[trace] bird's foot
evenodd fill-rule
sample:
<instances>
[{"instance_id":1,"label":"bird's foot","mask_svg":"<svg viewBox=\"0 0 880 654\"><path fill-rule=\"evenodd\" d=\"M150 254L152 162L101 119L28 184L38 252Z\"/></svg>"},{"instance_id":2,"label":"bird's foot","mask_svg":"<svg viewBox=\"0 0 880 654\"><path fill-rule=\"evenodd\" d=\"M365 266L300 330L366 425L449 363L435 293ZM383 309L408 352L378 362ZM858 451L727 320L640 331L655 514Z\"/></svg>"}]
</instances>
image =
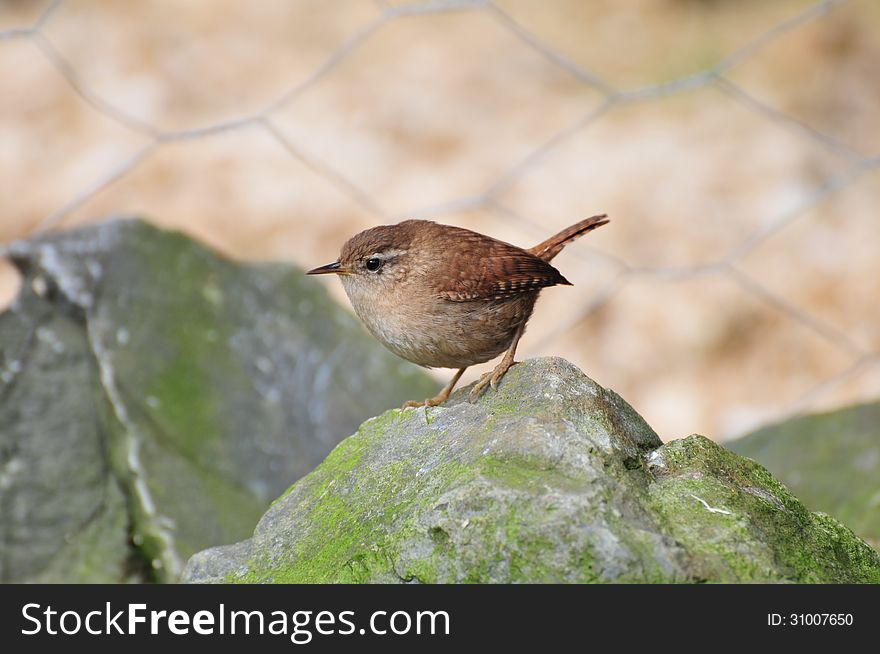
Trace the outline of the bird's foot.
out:
<instances>
[{"instance_id":1,"label":"bird's foot","mask_svg":"<svg viewBox=\"0 0 880 654\"><path fill-rule=\"evenodd\" d=\"M489 385L493 390L497 390L497 385L506 373L516 362L511 359L504 358L492 371L484 373L471 390L469 394L469 399L472 403L476 401L485 388Z\"/></svg>"},{"instance_id":2,"label":"bird's foot","mask_svg":"<svg viewBox=\"0 0 880 654\"><path fill-rule=\"evenodd\" d=\"M424 407L433 407L443 403L448 399L449 395L448 393L441 393L434 397L426 399L422 401L416 401L414 400L408 401L403 405L402 409Z\"/></svg>"},{"instance_id":3,"label":"bird's foot","mask_svg":"<svg viewBox=\"0 0 880 654\"><path fill-rule=\"evenodd\" d=\"M466 367L459 369L445 388L438 393L435 397L426 399L422 402L416 401L409 401L404 404L403 408L423 407L433 407L443 403L449 398L456 384L466 369Z\"/></svg>"}]
</instances>

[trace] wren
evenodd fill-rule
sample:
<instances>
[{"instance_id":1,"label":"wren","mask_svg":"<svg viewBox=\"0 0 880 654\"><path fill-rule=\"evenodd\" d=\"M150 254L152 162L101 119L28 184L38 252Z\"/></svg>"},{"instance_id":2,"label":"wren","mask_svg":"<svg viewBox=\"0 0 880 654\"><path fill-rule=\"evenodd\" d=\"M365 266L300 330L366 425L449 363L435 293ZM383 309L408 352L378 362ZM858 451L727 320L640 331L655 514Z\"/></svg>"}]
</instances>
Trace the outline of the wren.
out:
<instances>
[{"instance_id":1,"label":"wren","mask_svg":"<svg viewBox=\"0 0 880 654\"><path fill-rule=\"evenodd\" d=\"M435 397L419 402L407 402L405 406L435 406L447 400L466 368L505 355L495 369L483 375L469 393L473 402L488 385L494 388L513 363L516 349L542 288L558 285L571 285L550 262L567 244L609 221L604 214L583 220L527 250L472 231L424 220L408 220L395 225L378 226L356 234L343 245L338 261L310 270L307 275L338 274L356 313L375 337L394 354L424 367L458 368L450 383Z\"/></svg>"}]
</instances>

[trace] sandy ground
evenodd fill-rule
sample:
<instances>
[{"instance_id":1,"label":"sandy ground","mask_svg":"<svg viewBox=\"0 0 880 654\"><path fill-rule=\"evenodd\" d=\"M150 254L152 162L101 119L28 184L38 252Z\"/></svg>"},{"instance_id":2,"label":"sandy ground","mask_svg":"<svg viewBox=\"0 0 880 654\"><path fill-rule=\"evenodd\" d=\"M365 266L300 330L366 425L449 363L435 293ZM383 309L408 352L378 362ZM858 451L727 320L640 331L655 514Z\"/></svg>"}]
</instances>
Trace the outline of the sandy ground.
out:
<instances>
[{"instance_id":1,"label":"sandy ground","mask_svg":"<svg viewBox=\"0 0 880 654\"><path fill-rule=\"evenodd\" d=\"M567 357L631 402L666 439L696 432L723 439L796 410L828 408L880 396L879 366L856 363L880 348L877 300L880 295L880 173L863 159L880 153L880 5L873 0L851 0L766 40L753 40L814 4L803 0L498 1L498 7L391 17L395 2L305 0L117 3L72 0L61 4L35 36L6 34L0 49L0 243L21 238L46 225L58 230L122 214L139 214L163 226L181 229L239 259L284 259L309 267L334 260L344 239L362 228L407 217L432 217L528 246L586 215L607 211L614 222L567 249L555 263L576 286L545 291L520 349L521 357L554 354ZM0 31L31 26L48 3L17 0L0 4ZM724 75L733 85L695 78L691 88L661 86L702 73L753 41L756 45ZM8 303L18 284L8 265L0 261L0 298ZM232 129L172 135L255 115L269 117ZM607 105L608 89L629 92L626 100ZM336 280L318 280L341 300L346 301Z\"/></svg>"}]
</instances>

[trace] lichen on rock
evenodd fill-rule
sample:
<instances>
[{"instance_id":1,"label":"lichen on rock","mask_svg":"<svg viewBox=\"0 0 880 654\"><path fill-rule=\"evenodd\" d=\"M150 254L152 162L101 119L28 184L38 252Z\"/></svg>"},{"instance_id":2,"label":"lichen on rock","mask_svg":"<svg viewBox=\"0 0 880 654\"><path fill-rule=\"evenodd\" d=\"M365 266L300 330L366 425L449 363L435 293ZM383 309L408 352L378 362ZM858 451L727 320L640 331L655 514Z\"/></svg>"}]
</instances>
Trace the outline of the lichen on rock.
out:
<instances>
[{"instance_id":1,"label":"lichen on rock","mask_svg":"<svg viewBox=\"0 0 880 654\"><path fill-rule=\"evenodd\" d=\"M355 434L339 444L321 465L276 500L248 541L199 553L188 564L184 579L195 582L476 582L880 582L880 555L830 516L811 513L762 467L698 435L664 445L643 419L617 395L592 381L567 361L549 358L522 362L511 369L497 389L471 404L463 388L441 407L389 411L364 423Z\"/></svg>"}]
</instances>

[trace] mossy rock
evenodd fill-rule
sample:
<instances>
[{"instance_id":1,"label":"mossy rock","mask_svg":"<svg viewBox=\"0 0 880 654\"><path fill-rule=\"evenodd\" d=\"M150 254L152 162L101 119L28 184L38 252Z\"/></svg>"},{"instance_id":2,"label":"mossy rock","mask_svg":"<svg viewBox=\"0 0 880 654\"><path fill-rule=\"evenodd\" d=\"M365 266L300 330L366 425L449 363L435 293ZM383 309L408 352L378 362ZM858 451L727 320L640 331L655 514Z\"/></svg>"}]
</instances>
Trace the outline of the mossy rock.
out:
<instances>
[{"instance_id":1,"label":"mossy rock","mask_svg":"<svg viewBox=\"0 0 880 654\"><path fill-rule=\"evenodd\" d=\"M616 394L598 385L565 360L550 358L522 362L510 370L498 388L471 405L464 388L442 407L390 411L364 423L356 433L338 445L324 462L277 500L260 521L251 540L198 553L189 563L183 579L194 582L353 582L496 583L527 582L880 582L880 556L833 517L812 513L762 467L698 435L664 445L644 420Z\"/></svg>"},{"instance_id":2,"label":"mossy rock","mask_svg":"<svg viewBox=\"0 0 880 654\"><path fill-rule=\"evenodd\" d=\"M24 276L21 295L0 318L0 581L56 580L69 581L176 580L188 556L205 547L244 539L275 496L321 461L337 442L371 414L436 391L436 384L421 371L388 353L312 279L295 266L274 263L244 264L227 260L179 233L164 231L137 220L119 220L10 245L6 253Z\"/></svg>"},{"instance_id":3,"label":"mossy rock","mask_svg":"<svg viewBox=\"0 0 880 654\"><path fill-rule=\"evenodd\" d=\"M798 417L760 430L729 443L730 449L760 462L797 494L809 508L834 514L875 547L880 548L880 401L825 413Z\"/></svg>"}]
</instances>

